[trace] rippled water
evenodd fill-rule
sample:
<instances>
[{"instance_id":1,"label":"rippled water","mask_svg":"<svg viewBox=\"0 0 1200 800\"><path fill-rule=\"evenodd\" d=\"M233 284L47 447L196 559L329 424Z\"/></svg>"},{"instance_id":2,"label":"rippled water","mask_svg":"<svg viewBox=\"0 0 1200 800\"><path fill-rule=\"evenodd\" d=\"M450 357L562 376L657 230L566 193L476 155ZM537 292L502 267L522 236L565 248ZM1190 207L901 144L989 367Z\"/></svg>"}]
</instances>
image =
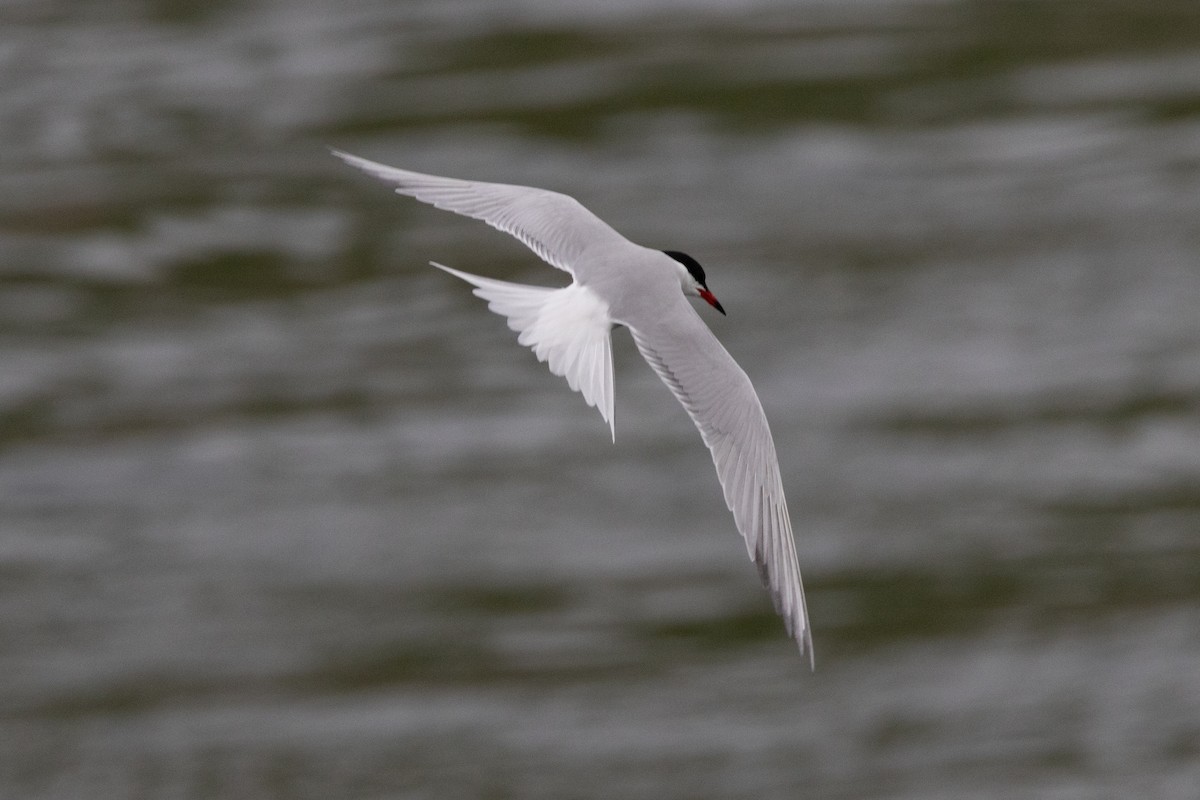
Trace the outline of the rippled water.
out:
<instances>
[{"instance_id":1,"label":"rippled water","mask_svg":"<svg viewBox=\"0 0 1200 800\"><path fill-rule=\"evenodd\" d=\"M783 3L290 2L232 1L203 6L166 2L8 4L0 65L0 737L0 795L25 798L474 797L1194 797L1200 775L1200 13L1192 2ZM552 285L564 278L488 227L399 199L328 157L327 145L428 172L541 185L569 192L638 242L696 255L730 316L706 318L758 386L779 446L815 629L817 672L809 674L760 590L695 430L622 333L617 332L617 438L456 282L425 266L431 258L478 273Z\"/></svg>"}]
</instances>

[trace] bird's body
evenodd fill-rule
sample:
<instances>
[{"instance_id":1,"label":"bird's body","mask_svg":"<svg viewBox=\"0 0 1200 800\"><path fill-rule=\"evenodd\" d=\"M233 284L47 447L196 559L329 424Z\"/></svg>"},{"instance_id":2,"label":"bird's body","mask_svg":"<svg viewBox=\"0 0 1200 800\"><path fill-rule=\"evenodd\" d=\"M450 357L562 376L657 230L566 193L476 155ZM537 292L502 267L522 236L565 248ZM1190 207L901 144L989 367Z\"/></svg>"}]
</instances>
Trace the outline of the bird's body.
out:
<instances>
[{"instance_id":1,"label":"bird's body","mask_svg":"<svg viewBox=\"0 0 1200 800\"><path fill-rule=\"evenodd\" d=\"M506 317L517 338L601 412L615 438L611 329L616 324L628 327L640 352L688 412L712 455L727 505L789 632L812 661L811 634L775 448L761 404L749 380L685 297L697 296L725 313L706 285L704 271L692 258L680 252L655 250L632 243L570 197L544 189L445 178L401 170L335 151L340 159L390 184L397 192L451 211L481 220L518 238L550 264L573 275L573 283L560 289L527 286L477 276L433 264L475 286L474 293L489 302L490 309Z\"/></svg>"}]
</instances>

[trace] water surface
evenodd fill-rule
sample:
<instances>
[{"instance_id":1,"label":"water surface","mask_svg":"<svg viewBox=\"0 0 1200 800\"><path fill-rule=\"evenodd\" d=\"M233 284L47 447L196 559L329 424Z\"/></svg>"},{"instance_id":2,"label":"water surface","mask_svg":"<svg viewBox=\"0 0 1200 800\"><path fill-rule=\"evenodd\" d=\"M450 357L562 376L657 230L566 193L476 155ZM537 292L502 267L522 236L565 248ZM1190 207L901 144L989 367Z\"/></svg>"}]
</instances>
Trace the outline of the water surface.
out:
<instances>
[{"instance_id":1,"label":"water surface","mask_svg":"<svg viewBox=\"0 0 1200 800\"><path fill-rule=\"evenodd\" d=\"M741 3L595 4L233 0L221 3L11 4L0 87L0 615L0 794L22 798L473 797L1192 797L1200 780L1200 314L1200 16L1191 3ZM686 416L618 331L616 446L598 415L543 368L463 286L426 266L429 259L496 277L555 286L565 277L488 227L398 198L327 156L327 145L428 172L541 185L569 192L639 243L691 252L731 315L706 319L756 383L776 436L813 618L818 670L810 674L776 619L722 503L710 460Z\"/></svg>"}]
</instances>

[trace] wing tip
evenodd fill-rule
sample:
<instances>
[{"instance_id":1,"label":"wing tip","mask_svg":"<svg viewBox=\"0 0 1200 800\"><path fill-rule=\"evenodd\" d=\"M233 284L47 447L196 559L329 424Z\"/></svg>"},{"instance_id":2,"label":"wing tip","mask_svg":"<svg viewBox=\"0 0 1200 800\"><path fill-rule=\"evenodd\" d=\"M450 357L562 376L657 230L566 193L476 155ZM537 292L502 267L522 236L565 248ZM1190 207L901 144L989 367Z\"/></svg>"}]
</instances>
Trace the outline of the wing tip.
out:
<instances>
[{"instance_id":1,"label":"wing tip","mask_svg":"<svg viewBox=\"0 0 1200 800\"><path fill-rule=\"evenodd\" d=\"M329 153L349 166L357 169L375 178L394 185L404 176L416 174L348 153L333 147L328 147ZM408 194L397 187L396 192L402 194Z\"/></svg>"},{"instance_id":2,"label":"wing tip","mask_svg":"<svg viewBox=\"0 0 1200 800\"><path fill-rule=\"evenodd\" d=\"M812 632L802 584L796 584L795 605L787 605L785 598L785 594L772 585L772 574L760 542L752 554L753 562L758 569L761 580L768 591L777 612L783 619L786 631L797 644L801 656L807 655L811 672L815 672L815 654L812 637Z\"/></svg>"},{"instance_id":3,"label":"wing tip","mask_svg":"<svg viewBox=\"0 0 1200 800\"><path fill-rule=\"evenodd\" d=\"M802 584L798 581L796 586L797 592L792 608L788 609L787 617L788 625L798 646L802 656L807 655L810 671L815 672L815 652L812 637L812 630Z\"/></svg>"},{"instance_id":4,"label":"wing tip","mask_svg":"<svg viewBox=\"0 0 1200 800\"><path fill-rule=\"evenodd\" d=\"M815 652L812 637L812 631L803 594L801 594L799 600L799 606L787 615L788 628L799 649L801 656L807 655L810 671L815 672Z\"/></svg>"},{"instance_id":5,"label":"wing tip","mask_svg":"<svg viewBox=\"0 0 1200 800\"><path fill-rule=\"evenodd\" d=\"M795 637L801 656L807 655L810 669L810 671L815 673L815 653L812 640L811 630L806 621L799 635Z\"/></svg>"},{"instance_id":6,"label":"wing tip","mask_svg":"<svg viewBox=\"0 0 1200 800\"><path fill-rule=\"evenodd\" d=\"M362 163L367 160L333 147L326 147L331 155L339 159L348 165L357 167L363 169Z\"/></svg>"}]
</instances>

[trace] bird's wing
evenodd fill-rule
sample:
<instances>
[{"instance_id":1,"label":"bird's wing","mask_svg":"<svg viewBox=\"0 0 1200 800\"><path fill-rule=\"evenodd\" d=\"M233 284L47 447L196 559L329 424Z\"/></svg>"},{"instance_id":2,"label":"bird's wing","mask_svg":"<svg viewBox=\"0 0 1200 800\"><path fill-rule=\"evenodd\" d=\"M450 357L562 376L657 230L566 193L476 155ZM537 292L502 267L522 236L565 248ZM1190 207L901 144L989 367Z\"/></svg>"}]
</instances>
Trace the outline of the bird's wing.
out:
<instances>
[{"instance_id":1,"label":"bird's wing","mask_svg":"<svg viewBox=\"0 0 1200 800\"><path fill-rule=\"evenodd\" d=\"M474 294L488 301L489 309L506 317L510 328L519 333L518 342L532 348L540 361L546 362L552 373L566 378L571 389L581 393L588 405L596 407L608 425L615 441L613 364L611 350L611 333L612 322L607 304L590 289L575 283L559 289L529 286L480 277L431 262L435 266L475 286Z\"/></svg>"},{"instance_id":2,"label":"bird's wing","mask_svg":"<svg viewBox=\"0 0 1200 800\"><path fill-rule=\"evenodd\" d=\"M690 415L711 453L727 504L790 635L813 663L811 634L794 542L774 444L763 409L750 380L687 302L682 301L653 322L630 329L639 350Z\"/></svg>"},{"instance_id":3,"label":"bird's wing","mask_svg":"<svg viewBox=\"0 0 1200 800\"><path fill-rule=\"evenodd\" d=\"M551 265L575 275L580 257L585 250L596 245L629 244L627 240L576 200L561 193L530 187L446 178L391 167L335 150L333 154L347 163L393 186L397 193L410 196L439 208L480 220L517 238Z\"/></svg>"}]
</instances>

